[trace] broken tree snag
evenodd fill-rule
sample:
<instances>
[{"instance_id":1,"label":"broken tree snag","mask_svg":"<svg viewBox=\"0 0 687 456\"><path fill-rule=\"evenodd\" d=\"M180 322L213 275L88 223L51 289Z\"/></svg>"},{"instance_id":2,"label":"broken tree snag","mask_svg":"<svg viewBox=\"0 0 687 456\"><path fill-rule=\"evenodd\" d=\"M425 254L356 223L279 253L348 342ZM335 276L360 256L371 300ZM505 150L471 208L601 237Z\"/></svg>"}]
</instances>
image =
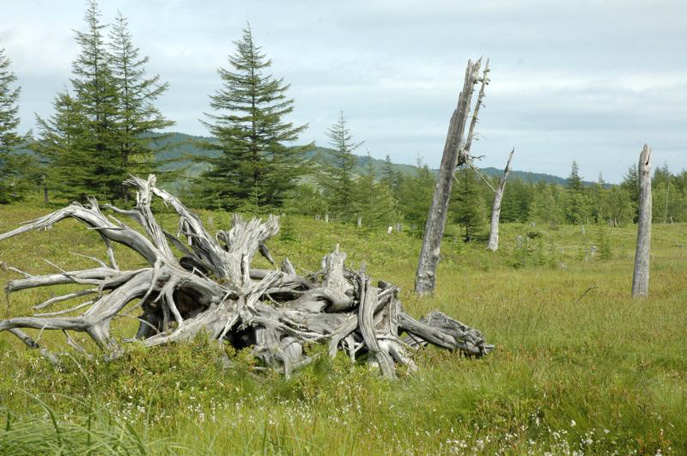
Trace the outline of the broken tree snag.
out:
<instances>
[{"instance_id":1,"label":"broken tree snag","mask_svg":"<svg viewBox=\"0 0 687 456\"><path fill-rule=\"evenodd\" d=\"M210 235L197 217L174 196L156 187L155 175L145 180L133 177L126 182L137 190L136 204L132 211L109 207L114 213L128 217L141 226L141 231L133 230L113 217L103 215L94 199L89 208L74 204L0 236L1 240L50 225L66 218L78 219L102 236L109 264L92 257L97 267L36 276L0 263L5 270L23 276L6 283L6 292L70 284L83 289L52 297L32 307L39 313L0 321L0 329L19 338L26 346L37 349L52 362L58 362L58 356L36 342L44 330L64 331L67 345L83 350L70 335L72 331L86 333L109 358L119 356L130 343L148 347L190 340L201 334L238 349L249 348L261 364L258 369L278 369L288 376L295 370L310 363L316 355L308 354L307 344L325 343L329 357L343 350L354 362L366 362L378 367L385 378L396 378L398 366L417 368L408 353L429 343L470 356L480 356L492 350L479 332L445 316L440 318L433 314L419 321L405 314L398 299L398 288L381 280L375 287L363 267L358 273L346 267L346 254L338 248L323 258L321 271L299 276L295 267L286 257L278 268L264 243L279 230L278 218L245 220L235 215L231 230ZM179 218L178 232L174 235L165 231L156 219L150 206L155 197L174 208ZM129 270L121 269L114 257L110 242L116 242L137 252L148 263L143 267ZM138 327L122 327L126 337L114 337L111 323L122 316L138 320ZM251 269L250 264L258 251L270 260L275 269Z\"/></svg>"},{"instance_id":2,"label":"broken tree snag","mask_svg":"<svg viewBox=\"0 0 687 456\"><path fill-rule=\"evenodd\" d=\"M650 163L651 153L651 149L645 144L640 155L638 171L639 173L639 194L638 231L635 260L632 289L632 294L633 298L648 297L649 291L649 274L652 208L651 179L651 168Z\"/></svg>"},{"instance_id":3,"label":"broken tree snag","mask_svg":"<svg viewBox=\"0 0 687 456\"><path fill-rule=\"evenodd\" d=\"M489 239L487 248L492 251L496 251L498 249L499 239L499 227L501 207L502 200L508 175L510 172L510 168L512 157L514 153L514 148L510 153L504 170L504 174L500 178L498 186L495 191L495 196L492 208L492 212L490 230Z\"/></svg>"},{"instance_id":4,"label":"broken tree snag","mask_svg":"<svg viewBox=\"0 0 687 456\"><path fill-rule=\"evenodd\" d=\"M458 104L451 117L440 168L436 180L434 193L425 228L423 242L415 280L415 292L420 295L434 292L436 269L440 252L440 244L443 236L454 174L456 168L460 162L459 155L463 156L464 163L468 154L462 144L465 129L470 109L474 86L478 79L480 60L474 63L470 60L467 65L463 87L458 99Z\"/></svg>"},{"instance_id":5,"label":"broken tree snag","mask_svg":"<svg viewBox=\"0 0 687 456\"><path fill-rule=\"evenodd\" d=\"M489 64L489 59L487 59L482 75L479 81L480 83L480 88L471 119L470 125L466 141L464 146L462 146L458 159L458 167L470 162L471 159L470 152L475 133L475 128L479 118L479 112L482 105L483 107L483 101L485 94L485 88L490 82L488 75L490 71Z\"/></svg>"}]
</instances>

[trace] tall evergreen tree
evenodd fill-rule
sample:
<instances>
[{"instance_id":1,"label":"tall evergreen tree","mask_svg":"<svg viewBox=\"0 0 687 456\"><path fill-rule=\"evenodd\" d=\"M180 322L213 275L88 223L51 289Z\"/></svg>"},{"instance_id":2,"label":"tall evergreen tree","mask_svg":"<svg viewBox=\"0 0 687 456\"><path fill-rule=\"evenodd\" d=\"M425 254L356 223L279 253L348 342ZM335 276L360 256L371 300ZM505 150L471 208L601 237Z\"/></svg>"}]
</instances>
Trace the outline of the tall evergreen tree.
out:
<instances>
[{"instance_id":1,"label":"tall evergreen tree","mask_svg":"<svg viewBox=\"0 0 687 456\"><path fill-rule=\"evenodd\" d=\"M632 218L635 222L638 217L639 187L639 178L638 165L635 163L629 167L627 173L623 176L623 180L620 185L628 194L632 203L633 209L633 214Z\"/></svg>"},{"instance_id":2,"label":"tall evergreen tree","mask_svg":"<svg viewBox=\"0 0 687 456\"><path fill-rule=\"evenodd\" d=\"M247 201L258 208L273 208L282 206L289 190L293 189L303 172L302 162L304 153L310 146L292 146L308 125L295 126L283 119L293 111L293 100L285 95L290 86L266 73L272 62L253 41L251 29L247 26L240 41L234 41L237 50L229 57L230 69L220 68L219 73L223 86L211 98L210 106L217 114L206 114L208 121L202 121L219 143L207 142L201 144L204 148L221 151L220 157L201 159L210 164L211 169L202 175L201 203L211 207L221 207L233 210L241 207Z\"/></svg>"},{"instance_id":3,"label":"tall evergreen tree","mask_svg":"<svg viewBox=\"0 0 687 456\"><path fill-rule=\"evenodd\" d=\"M92 170L82 164L90 162L87 149L82 145L88 133L88 120L81 105L66 89L57 95L53 102L54 113L46 120L37 115L38 138L32 147L41 158L44 170L44 199L48 199L48 189L58 196L85 200L90 194L90 190L82 184L92 178L88 174Z\"/></svg>"},{"instance_id":4,"label":"tall evergreen tree","mask_svg":"<svg viewBox=\"0 0 687 456\"><path fill-rule=\"evenodd\" d=\"M579 169L576 161L573 161L570 174L567 180L566 188L567 192L566 215L567 221L574 224L585 223L591 214L591 203L585 191L581 176L579 174Z\"/></svg>"},{"instance_id":5,"label":"tall evergreen tree","mask_svg":"<svg viewBox=\"0 0 687 456\"><path fill-rule=\"evenodd\" d=\"M143 174L153 170L155 149L152 143L157 136L155 132L172 124L154 105L155 100L167 89L167 85L159 83L159 76L147 77L144 68L149 58L139 56L140 52L133 44L126 19L119 14L107 40L106 25L101 22L101 13L96 0L89 0L84 18L86 23L85 31L76 31L76 41L81 51L72 66L71 90L58 94L53 102L54 112L48 119L37 118L40 134L35 147L49 167L46 185L60 196L82 200L91 195L110 200L126 198L127 193L121 183L129 173Z\"/></svg>"},{"instance_id":6,"label":"tall evergreen tree","mask_svg":"<svg viewBox=\"0 0 687 456\"><path fill-rule=\"evenodd\" d=\"M23 181L23 173L25 169L25 158L16 153L16 149L24 142L26 138L18 134L17 129L19 122L18 112L19 108L18 103L20 92L20 87L14 85L17 80L16 76L10 69L11 62L5 54L5 50L0 47L0 203L6 203L19 197Z\"/></svg>"},{"instance_id":7,"label":"tall evergreen tree","mask_svg":"<svg viewBox=\"0 0 687 456\"><path fill-rule=\"evenodd\" d=\"M75 192L99 196L111 200L122 196L121 182L126 178L126 172L121 164L118 132L116 126L118 119L118 95L116 83L112 71L112 62L106 46L104 32L106 25L102 24L100 8L95 0L90 0L84 17L87 26L85 31L76 31L76 41L80 48L80 54L72 64L74 96L78 101L86 120L83 139L81 138L80 145L83 149L83 170L84 180L79 182Z\"/></svg>"},{"instance_id":8,"label":"tall evergreen tree","mask_svg":"<svg viewBox=\"0 0 687 456\"><path fill-rule=\"evenodd\" d=\"M427 220L428 213L432 198L436 179L432 172L422 158L418 157L416 160L416 171L414 175L401 178L399 183L398 200L399 209L406 222L410 224L411 233L421 237Z\"/></svg>"},{"instance_id":9,"label":"tall evergreen tree","mask_svg":"<svg viewBox=\"0 0 687 456\"><path fill-rule=\"evenodd\" d=\"M175 124L163 116L154 103L168 88L168 83L161 83L159 75L147 77L145 67L150 58L140 56L140 49L134 46L126 18L119 13L111 30L109 48L111 60L111 71L117 93L117 114L115 127L118 132L118 141L121 166L126 172L134 174L146 174L155 170L154 142L160 135L155 132Z\"/></svg>"},{"instance_id":10,"label":"tall evergreen tree","mask_svg":"<svg viewBox=\"0 0 687 456\"><path fill-rule=\"evenodd\" d=\"M320 184L324 187L329 200L331 210L345 221L352 217L354 210L355 191L354 186L354 170L356 158L353 152L361 146L364 142L354 142L342 111L338 120L327 132L333 151L333 163L325 168L324 174L320 180Z\"/></svg>"},{"instance_id":11,"label":"tall evergreen tree","mask_svg":"<svg viewBox=\"0 0 687 456\"><path fill-rule=\"evenodd\" d=\"M583 191L583 187L582 178L579 174L579 168L577 163L573 160L571 170L571 174L567 177L566 187L573 192L579 193Z\"/></svg>"},{"instance_id":12,"label":"tall evergreen tree","mask_svg":"<svg viewBox=\"0 0 687 456\"><path fill-rule=\"evenodd\" d=\"M398 172L394 170L389 154L387 154L383 163L382 167L382 171L381 182L387 185L393 192L397 192L399 184L400 177Z\"/></svg>"},{"instance_id":13,"label":"tall evergreen tree","mask_svg":"<svg viewBox=\"0 0 687 456\"><path fill-rule=\"evenodd\" d=\"M364 174L358 178L355 184L355 203L357 216L362 217L362 222L365 227L378 227L382 226L386 227L392 225L397 218L396 211L396 202L392 194L391 190L385 182L377 182L375 174L373 161L368 150L366 166Z\"/></svg>"}]
</instances>

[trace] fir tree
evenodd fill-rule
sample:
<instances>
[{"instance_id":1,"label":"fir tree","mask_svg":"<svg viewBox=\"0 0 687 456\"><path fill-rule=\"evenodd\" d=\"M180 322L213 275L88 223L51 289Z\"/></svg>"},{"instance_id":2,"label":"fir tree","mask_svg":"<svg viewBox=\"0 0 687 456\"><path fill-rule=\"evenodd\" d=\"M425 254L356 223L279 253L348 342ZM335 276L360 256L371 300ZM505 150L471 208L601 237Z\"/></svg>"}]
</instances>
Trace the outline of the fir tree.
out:
<instances>
[{"instance_id":1,"label":"fir tree","mask_svg":"<svg viewBox=\"0 0 687 456\"><path fill-rule=\"evenodd\" d=\"M76 42L81 47L81 52L72 66L74 95L78 102L86 121L83 136L79 141L82 148L82 174L84 178L74 189L75 194L87 194L111 200L122 196L121 182L128 176L120 160L119 135L116 126L118 118L118 95L116 82L113 76L111 59L106 46L104 34L105 25L101 23L101 13L95 0L90 0L84 18L87 25L86 32L76 31Z\"/></svg>"},{"instance_id":2,"label":"fir tree","mask_svg":"<svg viewBox=\"0 0 687 456\"><path fill-rule=\"evenodd\" d=\"M25 183L26 157L16 153L16 149L27 139L17 133L17 128L19 124L18 109L18 101L20 93L20 88L14 86L17 80L16 76L10 69L11 61L5 56L5 50L0 47L0 203L7 203L20 197Z\"/></svg>"},{"instance_id":3,"label":"fir tree","mask_svg":"<svg viewBox=\"0 0 687 456\"><path fill-rule=\"evenodd\" d=\"M632 218L635 222L638 217L639 186L639 180L638 165L635 163L629 167L620 185L628 194L633 206L633 214Z\"/></svg>"},{"instance_id":4,"label":"fir tree","mask_svg":"<svg viewBox=\"0 0 687 456\"><path fill-rule=\"evenodd\" d=\"M333 164L326 167L324 175L320 180L327 193L331 210L344 220L350 219L354 212L355 192L354 185L355 181L353 172L357 158L352 153L364 143L360 142L355 143L346 122L342 111L338 121L329 128L327 135L330 139L333 150Z\"/></svg>"},{"instance_id":5,"label":"fir tree","mask_svg":"<svg viewBox=\"0 0 687 456\"><path fill-rule=\"evenodd\" d=\"M578 193L583 191L583 187L582 178L579 174L579 168L577 163L574 161L572 162L571 173L567 179L566 187L573 192L578 192Z\"/></svg>"},{"instance_id":6,"label":"fir tree","mask_svg":"<svg viewBox=\"0 0 687 456\"><path fill-rule=\"evenodd\" d=\"M591 203L585 191L581 176L579 174L579 169L576 161L573 161L570 175L567 180L566 188L567 192L566 213L566 218L570 223L577 224L586 222L591 213Z\"/></svg>"},{"instance_id":7,"label":"fir tree","mask_svg":"<svg viewBox=\"0 0 687 456\"><path fill-rule=\"evenodd\" d=\"M159 75L147 77L145 67L149 60L147 56L141 58L139 48L134 46L128 27L128 21L119 13L111 30L109 49L111 61L111 71L117 94L117 111L116 124L118 147L122 170L132 174L146 174L155 170L154 141L161 136L155 132L175 124L164 117L154 103L168 88L168 83L161 83Z\"/></svg>"},{"instance_id":8,"label":"fir tree","mask_svg":"<svg viewBox=\"0 0 687 456\"><path fill-rule=\"evenodd\" d=\"M384 182L377 182L375 175L373 162L368 150L366 166L364 174L356 180L355 191L355 198L358 216L362 217L363 225L367 227L386 227L392 225L396 217L396 202L388 185Z\"/></svg>"},{"instance_id":9,"label":"fir tree","mask_svg":"<svg viewBox=\"0 0 687 456\"><path fill-rule=\"evenodd\" d=\"M139 49L133 45L127 22L120 14L109 36L110 42L106 41L106 25L101 22L101 14L96 0L89 0L85 16L86 30L76 32L76 41L80 48L80 53L72 65L72 89L57 95L53 103L54 113L47 119L37 118L40 133L35 147L48 167L45 189L49 187L59 195L67 198L83 200L89 195L111 200L125 198L127 194L122 184L128 174L144 174L154 170L153 143L156 137L155 131L173 124L163 117L153 103L167 88L167 84L160 84L158 76L146 77L144 66L148 61L147 57L139 57Z\"/></svg>"},{"instance_id":10,"label":"fir tree","mask_svg":"<svg viewBox=\"0 0 687 456\"><path fill-rule=\"evenodd\" d=\"M57 95L53 102L54 113L47 120L36 115L39 134L33 148L38 154L43 165L45 176L43 180L45 200L49 190L62 197L74 198L84 201L91 192L82 184L91 178L88 174L91 170L82 164L90 161L87 150L83 144L88 132L87 128L88 120L79 102L66 90Z\"/></svg>"},{"instance_id":11,"label":"fir tree","mask_svg":"<svg viewBox=\"0 0 687 456\"><path fill-rule=\"evenodd\" d=\"M399 173L394 170L389 154L387 154L383 163L382 168L382 173L381 182L385 184L390 189L395 193L398 189L400 178Z\"/></svg>"},{"instance_id":12,"label":"fir tree","mask_svg":"<svg viewBox=\"0 0 687 456\"><path fill-rule=\"evenodd\" d=\"M434 189L435 177L432 172L419 156L416 160L416 171L414 175L402 178L399 183L398 202L400 211L403 215L406 222L410 224L411 233L421 237L425 226Z\"/></svg>"},{"instance_id":13,"label":"fir tree","mask_svg":"<svg viewBox=\"0 0 687 456\"><path fill-rule=\"evenodd\" d=\"M484 200L479 188L475 171L471 168L467 167L462 167L456 174L458 182L453 188L454 196L452 199L452 203L455 220L463 227L465 233L464 238L465 242L471 241L479 232L485 221L485 213Z\"/></svg>"},{"instance_id":14,"label":"fir tree","mask_svg":"<svg viewBox=\"0 0 687 456\"><path fill-rule=\"evenodd\" d=\"M290 146L308 125L296 126L283 119L293 111L293 100L286 96L289 85L265 72L272 64L254 42L249 26L244 30L242 39L235 42L236 50L229 58L231 69L219 68L219 73L223 87L210 97L210 106L217 114L205 114L209 120L203 122L220 143L201 143L204 148L221 151L220 157L201 159L210 164L211 169L202 175L201 204L211 207L221 207L232 210L239 208L249 199L252 206L274 208L282 206L288 191L294 188L297 180L303 173L303 154L310 146Z\"/></svg>"}]
</instances>

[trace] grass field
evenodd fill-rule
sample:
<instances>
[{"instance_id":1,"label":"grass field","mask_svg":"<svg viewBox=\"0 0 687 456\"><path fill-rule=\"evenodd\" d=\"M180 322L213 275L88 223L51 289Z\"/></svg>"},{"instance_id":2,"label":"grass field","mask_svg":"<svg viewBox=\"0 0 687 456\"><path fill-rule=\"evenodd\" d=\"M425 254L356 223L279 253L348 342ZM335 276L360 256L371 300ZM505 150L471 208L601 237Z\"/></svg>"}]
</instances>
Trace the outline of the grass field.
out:
<instances>
[{"instance_id":1,"label":"grass field","mask_svg":"<svg viewBox=\"0 0 687 456\"><path fill-rule=\"evenodd\" d=\"M389 383L365 366L351 366L345 357L316 362L287 381L277 374L254 374L248 353L234 353L236 368L224 371L217 362L219 348L208 340L145 351L135 348L116 361L91 360L66 348L62 334L41 333L41 342L52 349L69 353L59 371L11 335L0 332L0 454L404 454L620 454L687 454L687 226L678 224L653 226L650 299L633 301L630 296L636 226L607 228L562 226L558 228L503 225L500 252L486 253L483 243L463 244L456 227L449 227L442 249L436 296L420 300L411 293L420 239L301 218L288 218L288 235L272 240L269 245L278 260L287 255L301 272L318 269L321 257L339 243L348 254L350 267L365 262L371 276L401 285L403 306L416 317L436 308L482 330L497 349L485 359L473 360L433 348L416 353L419 371ZM43 257L66 269L87 266L89 261L70 253L105 256L97 236L76 223L64 222L47 231L32 233L0 243L0 260L35 274L54 270ZM50 296L51 290L30 290L12 295L0 312L3 318L28 314L30 306ZM0 207L0 233L49 211L44 208ZM216 227L227 227L230 215L202 213ZM135 264L141 261L119 250L121 263ZM0 285L18 275L0 271ZM117 331L131 331L135 323L121 322ZM174 224L172 214L164 214L165 223Z\"/></svg>"}]
</instances>

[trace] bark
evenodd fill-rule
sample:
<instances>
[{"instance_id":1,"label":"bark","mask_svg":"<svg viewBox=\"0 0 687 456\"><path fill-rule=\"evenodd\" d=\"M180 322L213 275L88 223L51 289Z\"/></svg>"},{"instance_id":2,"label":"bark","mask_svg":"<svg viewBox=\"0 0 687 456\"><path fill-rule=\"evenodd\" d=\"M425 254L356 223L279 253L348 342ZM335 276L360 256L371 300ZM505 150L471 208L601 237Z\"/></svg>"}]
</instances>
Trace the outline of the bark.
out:
<instances>
[{"instance_id":1,"label":"bark","mask_svg":"<svg viewBox=\"0 0 687 456\"><path fill-rule=\"evenodd\" d=\"M465 73L463 88L459 96L457 106L451 118L441 163L435 185L435 189L425 228L423 242L416 274L415 285L415 292L420 295L433 293L435 286L437 264L439 260L441 240L443 236L455 169L462 162L466 161L467 150L461 146L470 109L472 96L480 67L480 61L475 62L469 61Z\"/></svg>"},{"instance_id":2,"label":"bark","mask_svg":"<svg viewBox=\"0 0 687 456\"><path fill-rule=\"evenodd\" d=\"M249 266L258 251L275 264L265 244L279 229L278 218L245 220L235 215L231 230L210 235L197 217L174 196L156 186L155 175L146 180L133 177L125 183L136 188L136 207L131 211L108 206L116 215L131 218L142 229L134 230L112 216L105 216L94 199L88 207L75 203L0 236L0 241L31 231L39 230L68 218L79 220L101 235L109 263L93 258L98 266L88 269L36 276L0 263L7 270L24 276L6 283L6 292L69 284L79 285L82 289L55 296L34 306L39 313L0 321L0 330L16 336L28 347L37 349L52 362L59 363L59 356L37 343L43 331L58 330L65 333L67 345L82 351L68 332L85 332L111 358L117 357L132 343L148 347L191 340L201 333L239 349L249 347L263 368L279 369L287 376L313 359L305 346L312 343L326 343L330 357L342 349L353 361L372 363L388 378L395 378L398 365L416 369L409 352L429 343L470 356L481 357L492 350L480 332L436 312L419 322L404 312L398 299L398 288L381 280L376 287L364 269L355 272L345 267L346 254L338 248L323 258L321 270L307 275L299 275L295 266L287 258L275 269L253 269ZM167 233L156 220L150 204L156 197L176 211L179 221L177 234ZM136 252L147 263L143 268L122 270L115 259L112 242L118 243ZM138 330L129 337L113 337L111 323L123 316L139 320Z\"/></svg>"},{"instance_id":3,"label":"bark","mask_svg":"<svg viewBox=\"0 0 687 456\"><path fill-rule=\"evenodd\" d=\"M508 175L510 172L510 168L512 157L514 153L514 149L510 152L504 172L499 181L498 186L495 191L495 196L492 208L492 212L489 239L487 248L492 251L498 250L499 240L499 227L501 207L502 200Z\"/></svg>"},{"instance_id":4,"label":"bark","mask_svg":"<svg viewBox=\"0 0 687 456\"><path fill-rule=\"evenodd\" d=\"M640 155L638 171L639 171L639 200L638 231L632 289L632 294L633 298L641 298L648 297L649 291L649 274L652 208L651 181L651 167L650 163L651 153L651 149L645 144Z\"/></svg>"}]
</instances>

